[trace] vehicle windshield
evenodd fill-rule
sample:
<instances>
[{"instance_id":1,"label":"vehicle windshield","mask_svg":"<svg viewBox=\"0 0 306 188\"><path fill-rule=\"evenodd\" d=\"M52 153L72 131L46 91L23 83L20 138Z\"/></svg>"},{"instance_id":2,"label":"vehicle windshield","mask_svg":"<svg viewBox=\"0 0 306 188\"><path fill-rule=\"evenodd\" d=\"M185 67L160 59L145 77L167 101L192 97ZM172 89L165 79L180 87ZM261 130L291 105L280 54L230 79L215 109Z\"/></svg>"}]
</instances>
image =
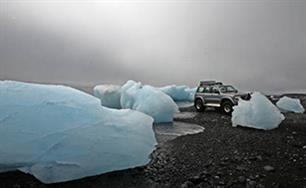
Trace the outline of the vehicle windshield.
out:
<instances>
[{"instance_id":1,"label":"vehicle windshield","mask_svg":"<svg viewBox=\"0 0 306 188\"><path fill-rule=\"evenodd\" d=\"M221 92L224 93L230 93L237 92L237 90L232 86L221 86L220 89Z\"/></svg>"}]
</instances>

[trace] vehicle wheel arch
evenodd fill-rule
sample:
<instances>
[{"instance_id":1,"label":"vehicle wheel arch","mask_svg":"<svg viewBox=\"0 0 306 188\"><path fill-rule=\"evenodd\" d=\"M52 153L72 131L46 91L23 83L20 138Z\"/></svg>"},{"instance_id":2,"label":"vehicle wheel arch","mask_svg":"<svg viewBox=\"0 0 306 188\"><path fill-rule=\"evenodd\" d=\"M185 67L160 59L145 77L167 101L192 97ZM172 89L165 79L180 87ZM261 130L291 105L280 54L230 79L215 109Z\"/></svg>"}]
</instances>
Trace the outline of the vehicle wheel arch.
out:
<instances>
[{"instance_id":1,"label":"vehicle wheel arch","mask_svg":"<svg viewBox=\"0 0 306 188\"><path fill-rule=\"evenodd\" d=\"M222 99L220 104L222 105L224 102L231 102L233 106L234 104L234 103L231 99L227 98L223 98L225 99Z\"/></svg>"},{"instance_id":2,"label":"vehicle wheel arch","mask_svg":"<svg viewBox=\"0 0 306 188\"><path fill-rule=\"evenodd\" d=\"M204 105L205 103L205 101L203 97L196 97L194 101L201 100Z\"/></svg>"}]
</instances>

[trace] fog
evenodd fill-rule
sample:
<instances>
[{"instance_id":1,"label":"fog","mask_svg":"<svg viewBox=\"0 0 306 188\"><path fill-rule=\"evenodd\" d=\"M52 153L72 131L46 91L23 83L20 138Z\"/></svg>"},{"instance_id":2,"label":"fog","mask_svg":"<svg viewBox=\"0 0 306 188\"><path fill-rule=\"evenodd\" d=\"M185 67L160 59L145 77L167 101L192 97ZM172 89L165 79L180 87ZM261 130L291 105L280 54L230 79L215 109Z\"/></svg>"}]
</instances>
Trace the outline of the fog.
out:
<instances>
[{"instance_id":1,"label":"fog","mask_svg":"<svg viewBox=\"0 0 306 188\"><path fill-rule=\"evenodd\" d=\"M63 1L23 0L0 0L0 80L8 79L47 83L57 83L79 85L93 85L101 83L110 83L121 84L130 79L157 86L172 84L186 84L190 86L196 86L200 80L211 79L219 80L233 85L244 90L257 90L268 93L273 92L277 93L291 91L306 92L306 1L281 0L225 1L175 0L155 1L151 0L143 1L102 1L70 0Z\"/></svg>"}]
</instances>

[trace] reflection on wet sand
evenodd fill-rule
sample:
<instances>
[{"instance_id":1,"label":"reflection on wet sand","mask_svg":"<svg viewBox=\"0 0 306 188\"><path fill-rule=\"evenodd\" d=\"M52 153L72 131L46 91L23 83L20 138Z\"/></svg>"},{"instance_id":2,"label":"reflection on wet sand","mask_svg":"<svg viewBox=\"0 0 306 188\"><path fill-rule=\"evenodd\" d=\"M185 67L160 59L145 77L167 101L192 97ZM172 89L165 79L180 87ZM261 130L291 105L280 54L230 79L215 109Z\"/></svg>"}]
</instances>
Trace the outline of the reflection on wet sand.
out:
<instances>
[{"instance_id":1,"label":"reflection on wet sand","mask_svg":"<svg viewBox=\"0 0 306 188\"><path fill-rule=\"evenodd\" d=\"M175 139L176 137L185 135L190 134L195 134L204 131L204 127L200 126L196 124L185 123L183 122L178 122L174 121L173 123L155 124L154 124L153 128L154 130L156 139L159 144L163 143L170 140Z\"/></svg>"}]
</instances>

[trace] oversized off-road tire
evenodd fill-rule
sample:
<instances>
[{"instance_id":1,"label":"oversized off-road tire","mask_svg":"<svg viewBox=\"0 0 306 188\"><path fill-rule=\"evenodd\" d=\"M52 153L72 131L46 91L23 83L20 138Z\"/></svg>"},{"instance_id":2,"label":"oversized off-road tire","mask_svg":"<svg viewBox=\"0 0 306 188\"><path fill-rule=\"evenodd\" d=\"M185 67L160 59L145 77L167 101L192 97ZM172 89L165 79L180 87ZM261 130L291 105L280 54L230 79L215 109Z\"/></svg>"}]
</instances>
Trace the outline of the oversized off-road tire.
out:
<instances>
[{"instance_id":1,"label":"oversized off-road tire","mask_svg":"<svg viewBox=\"0 0 306 188\"><path fill-rule=\"evenodd\" d=\"M228 101L224 101L221 105L222 112L228 115L232 115L231 114L233 110L233 106L232 102Z\"/></svg>"},{"instance_id":2,"label":"oversized off-road tire","mask_svg":"<svg viewBox=\"0 0 306 188\"><path fill-rule=\"evenodd\" d=\"M202 100L200 99L196 99L194 105L197 111L199 112L203 112L205 109L205 107Z\"/></svg>"}]
</instances>

